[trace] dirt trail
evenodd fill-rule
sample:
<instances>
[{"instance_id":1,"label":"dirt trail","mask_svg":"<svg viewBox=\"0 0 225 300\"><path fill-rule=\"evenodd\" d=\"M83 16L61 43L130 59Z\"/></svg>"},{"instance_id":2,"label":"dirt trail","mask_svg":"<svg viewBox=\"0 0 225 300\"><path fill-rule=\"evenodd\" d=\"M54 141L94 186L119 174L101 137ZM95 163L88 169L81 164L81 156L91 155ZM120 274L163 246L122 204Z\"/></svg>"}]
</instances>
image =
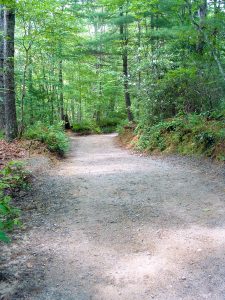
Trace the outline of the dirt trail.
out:
<instances>
[{"instance_id":1,"label":"dirt trail","mask_svg":"<svg viewBox=\"0 0 225 300\"><path fill-rule=\"evenodd\" d=\"M72 138L72 151L68 159L52 170L43 178L38 180L32 197L39 209L36 213L31 213L32 223L23 243L23 248L33 259L27 260L23 275L23 282L10 299L61 300L117 300L182 299L225 299L225 204L223 179L204 173L200 169L174 162L135 155L116 147L113 134L97 136L79 137Z\"/></svg>"}]
</instances>

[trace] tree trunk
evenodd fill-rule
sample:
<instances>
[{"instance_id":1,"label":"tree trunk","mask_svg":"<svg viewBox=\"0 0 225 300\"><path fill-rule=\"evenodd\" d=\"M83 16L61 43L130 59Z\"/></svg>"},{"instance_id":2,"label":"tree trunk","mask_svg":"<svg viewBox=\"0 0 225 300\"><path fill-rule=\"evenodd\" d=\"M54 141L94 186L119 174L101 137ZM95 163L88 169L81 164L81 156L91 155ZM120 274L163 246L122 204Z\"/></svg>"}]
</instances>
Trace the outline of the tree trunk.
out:
<instances>
[{"instance_id":1,"label":"tree trunk","mask_svg":"<svg viewBox=\"0 0 225 300\"><path fill-rule=\"evenodd\" d=\"M4 14L3 5L0 5L0 35L1 33L0 40L0 130L3 130L4 132L5 126L5 120L4 95L4 80L3 76L4 58L4 42L3 38L4 24Z\"/></svg>"},{"instance_id":2,"label":"tree trunk","mask_svg":"<svg viewBox=\"0 0 225 300\"><path fill-rule=\"evenodd\" d=\"M27 72L29 65L29 50L27 49L25 49L25 63L23 73L22 87L21 104L21 129L19 133L19 135L23 133L24 127L24 115L25 101L27 89L26 85L27 81Z\"/></svg>"},{"instance_id":3,"label":"tree trunk","mask_svg":"<svg viewBox=\"0 0 225 300\"><path fill-rule=\"evenodd\" d=\"M201 4L200 4L198 12L199 18L198 35L198 39L196 48L197 52L201 55L203 55L204 50L205 46L205 41L204 34L205 24L207 13L207 0L201 0Z\"/></svg>"},{"instance_id":4,"label":"tree trunk","mask_svg":"<svg viewBox=\"0 0 225 300\"><path fill-rule=\"evenodd\" d=\"M33 125L34 123L34 119L33 102L33 78L32 63L32 59L30 55L29 59L29 63L28 76L28 86L29 102L29 112L30 124Z\"/></svg>"},{"instance_id":5,"label":"tree trunk","mask_svg":"<svg viewBox=\"0 0 225 300\"><path fill-rule=\"evenodd\" d=\"M128 119L131 123L133 120L133 115L131 109L131 99L129 89L129 82L128 63L128 41L127 30L126 26L128 25L121 24L120 27L120 32L122 43L122 52L123 70L124 84L125 102L127 113ZM122 13L121 11L120 16L123 17L123 12Z\"/></svg>"},{"instance_id":6,"label":"tree trunk","mask_svg":"<svg viewBox=\"0 0 225 300\"><path fill-rule=\"evenodd\" d=\"M75 100L73 99L71 99L71 108L72 122L72 126L75 122L75 105L74 104Z\"/></svg>"},{"instance_id":7,"label":"tree trunk","mask_svg":"<svg viewBox=\"0 0 225 300\"><path fill-rule=\"evenodd\" d=\"M64 103L63 86L63 64L62 60L60 60L59 65L59 90L60 88L59 100L60 116L62 121L64 121Z\"/></svg>"},{"instance_id":8,"label":"tree trunk","mask_svg":"<svg viewBox=\"0 0 225 300\"><path fill-rule=\"evenodd\" d=\"M6 137L7 141L11 141L17 137L18 131L16 114L15 91L14 67L14 44L15 22L15 10L6 6L4 12L4 68L5 66L4 72L4 76L5 98L5 125Z\"/></svg>"},{"instance_id":9,"label":"tree trunk","mask_svg":"<svg viewBox=\"0 0 225 300\"><path fill-rule=\"evenodd\" d=\"M141 44L142 32L141 23L139 19L138 24L138 37L137 35L138 41L138 53L137 57L138 71L138 86L137 103L137 118L141 117L140 116L140 112L141 96L141 83L142 79L141 66Z\"/></svg>"}]
</instances>

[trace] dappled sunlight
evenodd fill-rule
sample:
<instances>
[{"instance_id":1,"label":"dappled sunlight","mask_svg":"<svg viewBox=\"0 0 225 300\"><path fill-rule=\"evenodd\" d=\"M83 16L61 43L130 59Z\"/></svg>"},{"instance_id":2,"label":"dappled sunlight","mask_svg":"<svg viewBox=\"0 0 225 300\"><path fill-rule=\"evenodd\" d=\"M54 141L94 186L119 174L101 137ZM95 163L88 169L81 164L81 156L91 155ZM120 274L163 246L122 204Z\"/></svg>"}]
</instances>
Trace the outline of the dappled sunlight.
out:
<instances>
[{"instance_id":1,"label":"dappled sunlight","mask_svg":"<svg viewBox=\"0 0 225 300\"><path fill-rule=\"evenodd\" d=\"M2 0L0 6L0 232L0 300L178 300L225 300L225 129L225 44L224 40L225 0L43 0Z\"/></svg>"},{"instance_id":2,"label":"dappled sunlight","mask_svg":"<svg viewBox=\"0 0 225 300\"><path fill-rule=\"evenodd\" d=\"M132 296L132 299L137 299L141 292L147 292L146 296L150 294L155 295L162 290L170 295L173 295L174 287L178 290L196 277L202 276L202 290L209 294L210 286L209 276L214 267L209 261L208 269L202 270L200 266L205 264L212 253L215 257L221 253L225 246L225 228L217 228L211 229L193 225L185 229L168 230L160 235L157 229L154 233L150 224L145 226L139 234L146 240L145 245L149 243L149 247L132 250L132 247L128 250L125 240L120 240L120 246L127 250L121 252L110 242L110 238L113 228L108 228L108 239L104 240L93 238L84 230L71 228L70 237L66 237L63 244L59 243L58 236L50 237L43 232L44 238L54 250L56 255L54 265L57 269L57 273L50 271L48 280L53 282L61 275L66 277L68 284L73 284L73 273L76 269L77 275L77 279L82 282L82 274L86 272L89 279L87 284L95 299L104 295L112 299L116 296L123 295L123 299L127 299ZM64 265L59 270L57 264ZM194 293L197 295L199 291L195 289ZM153 241L151 235L149 233L153 233Z\"/></svg>"},{"instance_id":3,"label":"dappled sunlight","mask_svg":"<svg viewBox=\"0 0 225 300\"><path fill-rule=\"evenodd\" d=\"M142 300L157 299L178 299L183 295L210 299L210 290L215 289L213 282L209 280L213 274L218 295L222 292L224 285L222 281L220 266L224 263L225 235L224 200L222 195L223 183L215 185L204 176L186 166L175 167L160 160L135 156L113 146L113 139L105 139L94 137L77 139L77 144L66 162L49 172L47 179L41 183L41 196L39 191L40 202L45 203L47 198L47 217L41 227L32 230L32 237L41 253L52 252L52 259L46 269L46 288L37 300L42 300L42 295L48 294L52 300L61 291L65 299L74 299L74 294L80 299Z\"/></svg>"},{"instance_id":4,"label":"dappled sunlight","mask_svg":"<svg viewBox=\"0 0 225 300\"><path fill-rule=\"evenodd\" d=\"M124 174L134 172L136 172L138 166L134 165L133 166L128 163L122 163L124 164L118 163L109 164L111 163L108 164L101 164L92 168L90 166L86 169L85 170L85 166L76 166L76 167L75 171L73 165L69 166L68 167L65 171L61 170L59 173L59 175L67 176L71 176L71 173L78 176L83 175L88 175L92 174L94 175L115 174L119 172L123 172Z\"/></svg>"}]
</instances>

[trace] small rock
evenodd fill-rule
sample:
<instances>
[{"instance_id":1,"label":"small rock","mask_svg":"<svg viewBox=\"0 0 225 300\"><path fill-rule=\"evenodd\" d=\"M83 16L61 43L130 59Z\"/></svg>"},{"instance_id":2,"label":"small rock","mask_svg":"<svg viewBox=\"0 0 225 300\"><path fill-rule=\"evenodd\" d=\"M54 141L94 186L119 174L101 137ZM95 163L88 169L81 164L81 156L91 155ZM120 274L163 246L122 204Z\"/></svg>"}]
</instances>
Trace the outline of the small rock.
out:
<instances>
[{"instance_id":1,"label":"small rock","mask_svg":"<svg viewBox=\"0 0 225 300\"><path fill-rule=\"evenodd\" d=\"M29 263L28 261L27 266L29 269L33 267L33 265L30 261Z\"/></svg>"},{"instance_id":2,"label":"small rock","mask_svg":"<svg viewBox=\"0 0 225 300\"><path fill-rule=\"evenodd\" d=\"M28 194L24 191L20 191L19 193L19 197L21 197L21 198L26 196Z\"/></svg>"}]
</instances>

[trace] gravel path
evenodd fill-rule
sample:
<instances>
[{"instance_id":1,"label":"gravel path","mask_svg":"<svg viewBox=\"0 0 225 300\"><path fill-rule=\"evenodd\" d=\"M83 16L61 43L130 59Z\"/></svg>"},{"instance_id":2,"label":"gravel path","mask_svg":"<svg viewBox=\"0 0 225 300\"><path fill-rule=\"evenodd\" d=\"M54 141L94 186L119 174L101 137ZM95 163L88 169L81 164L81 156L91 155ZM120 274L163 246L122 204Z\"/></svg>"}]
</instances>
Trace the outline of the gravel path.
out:
<instances>
[{"instance_id":1,"label":"gravel path","mask_svg":"<svg viewBox=\"0 0 225 300\"><path fill-rule=\"evenodd\" d=\"M102 136L72 137L72 150L68 159L37 180L33 193L25 200L38 208L35 212L31 210L27 231L20 246L24 254L20 259L23 272L14 279L15 290L8 299L61 300L122 300L177 299L225 299L225 188L224 177L217 176L208 168L200 168L178 162L134 155L115 146L115 135L100 135Z\"/></svg>"}]
</instances>

